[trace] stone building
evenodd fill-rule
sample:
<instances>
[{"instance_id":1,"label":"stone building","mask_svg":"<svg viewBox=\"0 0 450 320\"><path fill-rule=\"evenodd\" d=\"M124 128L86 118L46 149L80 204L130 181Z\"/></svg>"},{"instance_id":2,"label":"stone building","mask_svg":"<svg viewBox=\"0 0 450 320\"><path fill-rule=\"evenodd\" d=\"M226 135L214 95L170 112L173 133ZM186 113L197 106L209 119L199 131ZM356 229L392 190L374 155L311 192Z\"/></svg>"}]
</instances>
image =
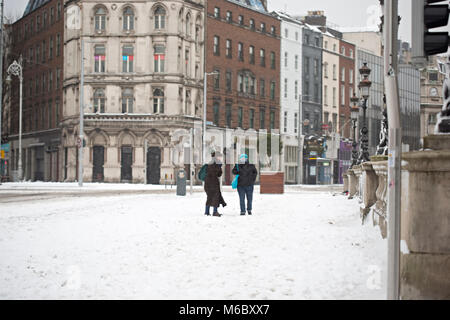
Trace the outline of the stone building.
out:
<instances>
[{"instance_id":1,"label":"stone building","mask_svg":"<svg viewBox=\"0 0 450 320\"><path fill-rule=\"evenodd\" d=\"M280 120L280 20L268 13L265 1L209 0L207 4L206 34L206 72L216 74L208 77L207 98L207 118L209 130L214 128L225 132L224 128L248 130L258 132L262 130L270 131L279 128ZM224 169L224 179L227 184L232 180L231 165L227 164ZM229 149L225 150L227 158L232 157L231 153L240 152Z\"/></svg>"},{"instance_id":2,"label":"stone building","mask_svg":"<svg viewBox=\"0 0 450 320\"><path fill-rule=\"evenodd\" d=\"M5 71L14 60L21 62L23 75L22 102L22 157L23 179L28 180L58 181L62 179L61 162L62 157L61 148L61 130L59 124L62 117L62 107L63 95L62 76L64 68L63 52L64 36L64 12L62 0L30 0L22 17L10 26L11 36L11 43L5 54ZM4 113L2 119L3 135L8 134L11 145L10 160L10 178L14 170L18 170L19 146L19 78L11 75L11 85L5 90Z\"/></svg>"},{"instance_id":3,"label":"stone building","mask_svg":"<svg viewBox=\"0 0 450 320\"><path fill-rule=\"evenodd\" d=\"M71 0L66 3L65 55L64 82L64 99L61 125L63 181L73 181L78 179L78 151L77 140L79 131L81 48L84 52L84 128L85 143L83 163L84 167L83 180L88 181L147 183L174 183L176 170L185 165L176 159L183 159L183 152L176 147L178 140L176 130L193 128L195 120L201 120L202 108L202 89L204 66L204 0L176 1L128 1L124 2Z\"/></svg>"}]
</instances>

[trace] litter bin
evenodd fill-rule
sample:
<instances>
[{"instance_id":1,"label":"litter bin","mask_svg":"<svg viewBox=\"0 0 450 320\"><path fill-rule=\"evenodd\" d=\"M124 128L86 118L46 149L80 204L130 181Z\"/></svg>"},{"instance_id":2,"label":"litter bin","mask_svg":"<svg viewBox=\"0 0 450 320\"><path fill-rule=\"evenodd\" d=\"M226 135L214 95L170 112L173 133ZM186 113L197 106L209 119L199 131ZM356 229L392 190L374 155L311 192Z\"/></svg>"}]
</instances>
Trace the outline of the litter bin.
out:
<instances>
[{"instance_id":1,"label":"litter bin","mask_svg":"<svg viewBox=\"0 0 450 320\"><path fill-rule=\"evenodd\" d=\"M177 196L185 196L186 194L186 183L187 179L186 177L186 173L184 169L182 169L178 171L176 181L177 186L177 190L176 192Z\"/></svg>"}]
</instances>

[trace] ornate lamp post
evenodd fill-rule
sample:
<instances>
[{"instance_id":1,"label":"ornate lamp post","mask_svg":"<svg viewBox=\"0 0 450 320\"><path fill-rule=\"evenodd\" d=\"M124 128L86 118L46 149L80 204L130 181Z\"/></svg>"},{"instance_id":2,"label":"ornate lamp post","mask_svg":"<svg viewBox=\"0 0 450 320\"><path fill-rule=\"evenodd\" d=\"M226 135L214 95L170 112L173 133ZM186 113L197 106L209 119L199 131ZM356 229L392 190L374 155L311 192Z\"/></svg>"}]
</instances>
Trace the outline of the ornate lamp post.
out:
<instances>
[{"instance_id":1,"label":"ornate lamp post","mask_svg":"<svg viewBox=\"0 0 450 320\"><path fill-rule=\"evenodd\" d=\"M366 61L359 70L360 74L363 78L358 85L363 101L362 107L363 109L363 122L361 127L360 148L360 156L357 163L367 162L365 161L370 161L369 157L368 146L368 129L366 123L366 119L367 101L369 97L370 93L371 81L368 80L371 70L367 65Z\"/></svg>"},{"instance_id":2,"label":"ornate lamp post","mask_svg":"<svg viewBox=\"0 0 450 320\"><path fill-rule=\"evenodd\" d=\"M353 133L352 154L352 167L357 164L358 158L357 144L356 137L356 124L358 120L359 112L359 108L358 104L360 99L354 93L352 98L351 96L350 100L352 105L352 107L350 107L351 113L351 118L353 126Z\"/></svg>"},{"instance_id":3,"label":"ornate lamp post","mask_svg":"<svg viewBox=\"0 0 450 320\"><path fill-rule=\"evenodd\" d=\"M22 71L23 69L21 63L21 59L20 57L19 62L15 61L8 67L7 72L8 76L5 82L10 83L12 80L11 75L19 77L20 83L20 88L19 93L20 91L19 104L19 148L18 171L18 178L20 182L23 176L22 163L22 92L23 76Z\"/></svg>"}]
</instances>

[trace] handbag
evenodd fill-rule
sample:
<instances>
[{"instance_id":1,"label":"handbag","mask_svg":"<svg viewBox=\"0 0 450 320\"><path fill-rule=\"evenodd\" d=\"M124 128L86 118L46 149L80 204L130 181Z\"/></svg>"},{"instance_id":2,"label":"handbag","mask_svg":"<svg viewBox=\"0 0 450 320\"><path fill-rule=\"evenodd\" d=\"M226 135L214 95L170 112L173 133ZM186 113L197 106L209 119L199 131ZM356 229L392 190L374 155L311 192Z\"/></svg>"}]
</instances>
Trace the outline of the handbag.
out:
<instances>
[{"instance_id":1,"label":"handbag","mask_svg":"<svg viewBox=\"0 0 450 320\"><path fill-rule=\"evenodd\" d=\"M238 185L238 182L239 174L237 174L232 182L232 189L237 189ZM238 172L239 172L239 166L237 163L236 167Z\"/></svg>"}]
</instances>

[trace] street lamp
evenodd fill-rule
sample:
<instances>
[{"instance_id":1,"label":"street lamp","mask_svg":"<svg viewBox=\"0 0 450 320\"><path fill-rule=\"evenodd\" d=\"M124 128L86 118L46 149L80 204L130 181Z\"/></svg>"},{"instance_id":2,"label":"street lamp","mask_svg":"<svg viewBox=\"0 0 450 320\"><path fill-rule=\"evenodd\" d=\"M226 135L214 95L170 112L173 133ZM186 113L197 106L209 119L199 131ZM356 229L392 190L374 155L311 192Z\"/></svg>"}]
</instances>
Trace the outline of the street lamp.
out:
<instances>
[{"instance_id":1,"label":"street lamp","mask_svg":"<svg viewBox=\"0 0 450 320\"><path fill-rule=\"evenodd\" d=\"M22 94L23 76L23 72L22 74L23 69L21 64L22 58L20 57L18 63L16 60L8 67L7 72L8 76L6 80L7 83L11 83L12 79L11 80L11 75L18 77L20 81L20 85L19 94L20 94L19 101L19 148L18 171L18 178L21 182L23 173L22 166Z\"/></svg>"},{"instance_id":2,"label":"street lamp","mask_svg":"<svg viewBox=\"0 0 450 320\"><path fill-rule=\"evenodd\" d=\"M359 102L359 98L353 92L353 97L349 98L352 105L351 109L350 107L351 113L351 118L353 126L353 133L352 154L352 167L357 164L358 159L358 155L356 137L356 124L358 119L359 113L359 108L358 106Z\"/></svg>"},{"instance_id":3,"label":"street lamp","mask_svg":"<svg viewBox=\"0 0 450 320\"><path fill-rule=\"evenodd\" d=\"M203 157L203 164L207 163L206 162L206 122L207 116L206 118L207 112L207 76L212 75L216 75L220 74L216 71L208 73L206 71L204 74L204 79L203 94L204 92L203 101L203 141L202 145Z\"/></svg>"},{"instance_id":4,"label":"street lamp","mask_svg":"<svg viewBox=\"0 0 450 320\"><path fill-rule=\"evenodd\" d=\"M362 106L363 110L363 122L361 127L360 148L361 152L359 157L358 162L359 163L370 161L369 157L368 146L368 131L366 123L366 117L367 101L369 97L370 93L371 81L367 80L372 70L368 67L366 62L364 62L362 67L359 70L360 74L363 78L358 85L363 102Z\"/></svg>"}]
</instances>

